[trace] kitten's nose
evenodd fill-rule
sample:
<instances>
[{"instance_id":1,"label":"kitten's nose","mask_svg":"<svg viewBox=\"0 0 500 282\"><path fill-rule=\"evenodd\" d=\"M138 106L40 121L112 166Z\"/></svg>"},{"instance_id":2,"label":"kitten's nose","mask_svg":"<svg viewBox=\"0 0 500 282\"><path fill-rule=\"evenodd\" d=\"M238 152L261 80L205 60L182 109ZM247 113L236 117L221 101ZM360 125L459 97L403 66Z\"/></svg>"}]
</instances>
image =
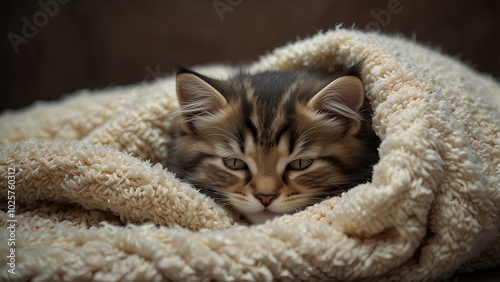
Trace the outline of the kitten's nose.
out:
<instances>
[{"instance_id":1,"label":"kitten's nose","mask_svg":"<svg viewBox=\"0 0 500 282\"><path fill-rule=\"evenodd\" d=\"M274 199L278 197L277 196L276 194L263 193L259 193L254 195L265 207L269 206Z\"/></svg>"}]
</instances>

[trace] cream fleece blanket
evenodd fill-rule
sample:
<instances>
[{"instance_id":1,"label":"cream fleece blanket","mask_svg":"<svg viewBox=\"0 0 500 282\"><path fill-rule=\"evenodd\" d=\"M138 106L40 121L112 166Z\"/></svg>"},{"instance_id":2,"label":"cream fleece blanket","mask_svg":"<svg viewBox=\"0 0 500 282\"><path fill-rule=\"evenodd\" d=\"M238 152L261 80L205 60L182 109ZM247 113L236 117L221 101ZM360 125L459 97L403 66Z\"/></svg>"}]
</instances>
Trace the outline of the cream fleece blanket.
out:
<instances>
[{"instance_id":1,"label":"cream fleece blanket","mask_svg":"<svg viewBox=\"0 0 500 282\"><path fill-rule=\"evenodd\" d=\"M261 225L247 226L238 222L210 199L168 172L168 152L165 145L171 137L173 126L172 112L177 109L173 75L152 83L92 92L82 91L56 102L36 104L23 110L3 113L0 119L1 236L0 251L0 280L5 281L267 281L276 280L295 281L378 280L431 281L448 277L458 270L467 271L500 265L500 85L492 79L477 73L453 59L405 39L351 30L337 29L278 48L252 65L254 69L290 69L313 66L325 70L348 67L366 56L363 78L368 98L374 108L373 127L381 139L380 162L375 166L372 182L357 186L340 197L327 199L296 214L286 215ZM231 68L222 66L210 66L199 70L208 76L225 77ZM15 194L15 213L10 213L7 198ZM10 264L12 251L15 255L14 264Z\"/></svg>"}]
</instances>

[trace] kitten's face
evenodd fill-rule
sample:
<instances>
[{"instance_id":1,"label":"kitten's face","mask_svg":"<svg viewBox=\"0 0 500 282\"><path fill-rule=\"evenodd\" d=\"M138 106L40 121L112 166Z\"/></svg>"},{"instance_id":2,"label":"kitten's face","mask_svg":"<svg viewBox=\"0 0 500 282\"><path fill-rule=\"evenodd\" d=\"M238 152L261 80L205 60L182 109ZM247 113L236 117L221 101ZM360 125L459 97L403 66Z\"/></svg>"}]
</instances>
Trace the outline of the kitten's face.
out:
<instances>
[{"instance_id":1,"label":"kitten's face","mask_svg":"<svg viewBox=\"0 0 500 282\"><path fill-rule=\"evenodd\" d=\"M186 70L177 75L177 89L182 112L179 134L172 149L171 169L220 203L235 209L253 223L259 223L278 215L295 212L319 201L327 196L342 192L344 188L367 178L370 164L362 159L367 152L365 144L359 133L363 127L359 111L363 103L363 88L360 80L354 76L344 76L330 83L310 74L302 73L267 72L254 75L241 75L229 81L216 81Z\"/></svg>"}]
</instances>

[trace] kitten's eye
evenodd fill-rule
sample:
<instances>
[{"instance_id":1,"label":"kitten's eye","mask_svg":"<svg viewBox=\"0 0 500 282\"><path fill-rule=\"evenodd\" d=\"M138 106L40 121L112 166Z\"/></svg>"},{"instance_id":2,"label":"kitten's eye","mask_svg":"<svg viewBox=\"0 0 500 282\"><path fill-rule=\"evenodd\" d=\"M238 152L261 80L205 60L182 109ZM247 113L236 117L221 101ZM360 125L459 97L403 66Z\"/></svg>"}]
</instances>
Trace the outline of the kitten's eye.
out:
<instances>
[{"instance_id":1,"label":"kitten's eye","mask_svg":"<svg viewBox=\"0 0 500 282\"><path fill-rule=\"evenodd\" d=\"M307 168L311 165L313 161L309 159L298 159L293 161L288 164L288 168L292 170L303 170Z\"/></svg>"},{"instance_id":2,"label":"kitten's eye","mask_svg":"<svg viewBox=\"0 0 500 282\"><path fill-rule=\"evenodd\" d=\"M235 170L237 170L246 169L247 167L246 163L240 159L234 158L226 158L228 159L223 159L223 161L224 165L230 169Z\"/></svg>"}]
</instances>

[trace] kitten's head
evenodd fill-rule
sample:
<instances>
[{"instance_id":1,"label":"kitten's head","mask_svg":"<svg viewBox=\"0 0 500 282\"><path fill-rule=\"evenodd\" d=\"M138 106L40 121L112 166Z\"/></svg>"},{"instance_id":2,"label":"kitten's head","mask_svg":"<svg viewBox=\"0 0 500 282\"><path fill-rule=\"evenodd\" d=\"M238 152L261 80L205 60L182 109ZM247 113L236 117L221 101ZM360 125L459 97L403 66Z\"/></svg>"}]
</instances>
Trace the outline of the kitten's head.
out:
<instances>
[{"instance_id":1,"label":"kitten's head","mask_svg":"<svg viewBox=\"0 0 500 282\"><path fill-rule=\"evenodd\" d=\"M252 223L262 222L277 215L295 212L369 178L377 154L371 141L368 145L366 130L370 130L369 116L362 112L365 107L363 86L358 74L358 66L354 66L347 74L332 81L310 72L294 71L268 71L255 74L241 73L226 81L212 79L179 66L176 79L177 94L181 109L178 135L171 149L169 168L187 181L227 207L235 209Z\"/></svg>"}]
</instances>

